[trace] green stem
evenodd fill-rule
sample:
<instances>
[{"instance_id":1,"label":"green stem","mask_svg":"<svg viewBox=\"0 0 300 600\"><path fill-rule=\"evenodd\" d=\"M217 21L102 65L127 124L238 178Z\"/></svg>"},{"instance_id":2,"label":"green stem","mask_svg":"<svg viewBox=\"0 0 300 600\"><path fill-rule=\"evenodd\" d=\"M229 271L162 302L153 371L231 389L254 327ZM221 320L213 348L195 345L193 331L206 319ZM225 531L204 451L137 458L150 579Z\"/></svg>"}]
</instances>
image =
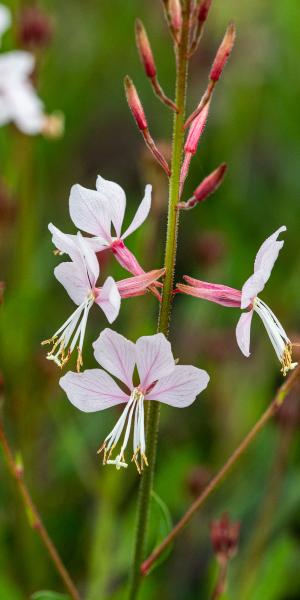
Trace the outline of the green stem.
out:
<instances>
[{"instance_id":1,"label":"green stem","mask_svg":"<svg viewBox=\"0 0 300 600\"><path fill-rule=\"evenodd\" d=\"M190 0L185 0L183 8L183 18L181 40L177 50L176 87L175 101L178 111L174 116L171 173L169 185L168 220L164 264L166 271L163 288L161 305L158 323L157 331L168 336L172 305L174 273L176 258L178 227L178 214L177 206L179 199L180 175L184 138L184 126L187 81L188 61L187 57L189 38L190 12ZM128 599L133 600L137 598L141 581L140 566L144 556L147 528L149 518L151 494L154 474L160 410L159 402L149 402L147 410L146 445L149 466L142 475L140 485L138 504L137 527L135 541L135 547Z\"/></svg>"}]
</instances>

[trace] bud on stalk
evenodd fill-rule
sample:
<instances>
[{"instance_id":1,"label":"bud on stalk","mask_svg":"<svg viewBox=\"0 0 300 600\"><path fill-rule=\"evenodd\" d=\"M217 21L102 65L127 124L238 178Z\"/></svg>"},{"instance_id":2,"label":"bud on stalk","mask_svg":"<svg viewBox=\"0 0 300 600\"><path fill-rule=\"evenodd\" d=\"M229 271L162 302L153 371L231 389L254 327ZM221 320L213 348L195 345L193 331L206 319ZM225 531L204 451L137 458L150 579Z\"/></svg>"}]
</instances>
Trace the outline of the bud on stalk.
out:
<instances>
[{"instance_id":1,"label":"bud on stalk","mask_svg":"<svg viewBox=\"0 0 300 600\"><path fill-rule=\"evenodd\" d=\"M167 162L161 153L156 146L155 143L150 134L146 117L140 100L136 89L131 79L126 75L124 82L125 92L128 104L137 125L143 136L145 143L164 170L169 177L170 175L170 170L169 166Z\"/></svg>"},{"instance_id":2,"label":"bud on stalk","mask_svg":"<svg viewBox=\"0 0 300 600\"><path fill-rule=\"evenodd\" d=\"M203 180L193 193L193 196L186 202L178 204L178 208L188 210L192 208L197 204L203 201L210 195L216 191L221 184L224 178L227 168L227 164L223 163L209 175Z\"/></svg>"},{"instance_id":3,"label":"bud on stalk","mask_svg":"<svg viewBox=\"0 0 300 600\"><path fill-rule=\"evenodd\" d=\"M182 23L182 12L180 0L169 0L168 5L168 14L169 12L171 26L174 31L174 32L178 33L181 31Z\"/></svg>"},{"instance_id":4,"label":"bud on stalk","mask_svg":"<svg viewBox=\"0 0 300 600\"><path fill-rule=\"evenodd\" d=\"M198 22L202 25L206 21L210 8L212 1L213 0L202 0L202 1L199 7L198 16Z\"/></svg>"},{"instance_id":5,"label":"bud on stalk","mask_svg":"<svg viewBox=\"0 0 300 600\"><path fill-rule=\"evenodd\" d=\"M207 102L205 106L198 116L192 121L185 144L184 148L185 154L184 159L181 170L180 179L180 193L182 192L183 186L188 173L190 163L192 156L196 153L199 141L205 128L208 116L210 102Z\"/></svg>"},{"instance_id":6,"label":"bud on stalk","mask_svg":"<svg viewBox=\"0 0 300 600\"><path fill-rule=\"evenodd\" d=\"M225 35L221 44L218 50L211 69L209 79L212 81L217 82L219 79L226 63L231 53L234 44L236 32L234 23L230 23L226 31Z\"/></svg>"}]
</instances>

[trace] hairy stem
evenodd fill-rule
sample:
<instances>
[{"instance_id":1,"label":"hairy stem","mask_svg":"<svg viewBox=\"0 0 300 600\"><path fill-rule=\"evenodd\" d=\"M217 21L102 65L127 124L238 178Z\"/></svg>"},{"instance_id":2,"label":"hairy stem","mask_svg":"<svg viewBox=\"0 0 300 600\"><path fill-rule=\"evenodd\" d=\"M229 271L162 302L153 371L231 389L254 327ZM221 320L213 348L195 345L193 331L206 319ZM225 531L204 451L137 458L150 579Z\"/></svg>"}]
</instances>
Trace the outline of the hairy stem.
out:
<instances>
[{"instance_id":1,"label":"hairy stem","mask_svg":"<svg viewBox=\"0 0 300 600\"><path fill-rule=\"evenodd\" d=\"M151 567L161 554L168 546L178 536L194 515L202 506L210 495L214 492L233 466L237 463L240 458L248 448L256 436L270 419L277 411L288 394L293 387L300 374L300 365L292 373L289 378L279 389L273 400L254 426L246 436L241 443L231 455L219 471L201 494L193 503L169 534L163 541L146 560L142 565L141 572L144 576L148 573Z\"/></svg>"},{"instance_id":2,"label":"hairy stem","mask_svg":"<svg viewBox=\"0 0 300 600\"><path fill-rule=\"evenodd\" d=\"M40 515L33 501L24 479L22 466L17 464L14 458L13 452L10 446L4 430L3 425L0 420L0 445L2 448L10 473L15 481L27 512L30 518L31 527L36 530L42 542L46 548L50 557L63 581L65 586L73 600L80 600L79 594L54 545L43 523Z\"/></svg>"},{"instance_id":3,"label":"hairy stem","mask_svg":"<svg viewBox=\"0 0 300 600\"><path fill-rule=\"evenodd\" d=\"M174 273L176 258L179 211L176 209L179 201L180 174L184 137L184 122L188 63L187 54L189 39L190 9L190 0L185 0L183 10L183 19L181 39L177 52L176 87L175 103L178 111L174 116L171 173L169 184L168 220L164 264L166 271L162 293L162 298L157 331L168 335L172 304ZM138 510L134 557L129 592L129 600L135 600L138 595L141 579L140 566L144 556L147 528L149 516L151 495L155 465L157 438L159 422L160 407L158 402L149 402L147 410L146 444L149 467L144 472L141 478L138 503Z\"/></svg>"}]
</instances>

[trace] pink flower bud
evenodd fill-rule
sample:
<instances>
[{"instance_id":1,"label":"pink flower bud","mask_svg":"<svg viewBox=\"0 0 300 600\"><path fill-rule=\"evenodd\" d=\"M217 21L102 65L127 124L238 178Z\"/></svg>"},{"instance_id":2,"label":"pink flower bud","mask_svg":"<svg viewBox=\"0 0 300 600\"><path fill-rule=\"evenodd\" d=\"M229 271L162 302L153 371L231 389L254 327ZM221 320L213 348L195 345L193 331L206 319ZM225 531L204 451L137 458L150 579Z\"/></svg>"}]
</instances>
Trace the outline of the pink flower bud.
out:
<instances>
[{"instance_id":1,"label":"pink flower bud","mask_svg":"<svg viewBox=\"0 0 300 600\"><path fill-rule=\"evenodd\" d=\"M201 202L214 192L219 187L223 180L227 169L227 164L223 163L209 175L204 179L196 189L193 194L193 198L186 203L187 207L191 208L197 203Z\"/></svg>"},{"instance_id":2,"label":"pink flower bud","mask_svg":"<svg viewBox=\"0 0 300 600\"><path fill-rule=\"evenodd\" d=\"M136 42L141 61L144 66L146 74L149 78L155 77L156 73L156 68L153 55L147 34L143 24L140 19L137 19L135 24Z\"/></svg>"},{"instance_id":3,"label":"pink flower bud","mask_svg":"<svg viewBox=\"0 0 300 600\"><path fill-rule=\"evenodd\" d=\"M211 69L210 76L209 75L210 80L216 82L218 81L233 47L235 39L236 32L234 23L230 23L226 31L225 35L221 44L218 50Z\"/></svg>"},{"instance_id":4,"label":"pink flower bud","mask_svg":"<svg viewBox=\"0 0 300 600\"><path fill-rule=\"evenodd\" d=\"M21 46L26 48L31 47L41 48L49 45L53 35L53 20L49 15L36 6L27 6L22 10L20 20L18 27L18 36Z\"/></svg>"},{"instance_id":5,"label":"pink flower bud","mask_svg":"<svg viewBox=\"0 0 300 600\"><path fill-rule=\"evenodd\" d=\"M181 7L180 0L169 0L168 5L168 11L170 19L171 25L174 31L178 32L181 30L182 22L182 12Z\"/></svg>"},{"instance_id":6,"label":"pink flower bud","mask_svg":"<svg viewBox=\"0 0 300 600\"><path fill-rule=\"evenodd\" d=\"M211 529L211 539L214 551L218 560L222 564L228 561L236 554L238 546L240 528L240 524L231 522L227 514L225 514L219 519L212 522Z\"/></svg>"},{"instance_id":7,"label":"pink flower bud","mask_svg":"<svg viewBox=\"0 0 300 600\"><path fill-rule=\"evenodd\" d=\"M192 121L185 144L184 148L185 152L193 155L196 153L198 144L201 136L205 128L207 120L209 110L210 102L207 102L203 109L196 118Z\"/></svg>"},{"instance_id":8,"label":"pink flower bud","mask_svg":"<svg viewBox=\"0 0 300 600\"><path fill-rule=\"evenodd\" d=\"M141 103L135 87L131 79L127 75L124 80L125 91L128 104L134 118L139 129L142 131L147 130L148 126L145 114Z\"/></svg>"},{"instance_id":9,"label":"pink flower bud","mask_svg":"<svg viewBox=\"0 0 300 600\"><path fill-rule=\"evenodd\" d=\"M198 16L198 20L201 24L205 22L207 18L208 14L212 1L213 0L202 0L202 1L199 8Z\"/></svg>"}]
</instances>

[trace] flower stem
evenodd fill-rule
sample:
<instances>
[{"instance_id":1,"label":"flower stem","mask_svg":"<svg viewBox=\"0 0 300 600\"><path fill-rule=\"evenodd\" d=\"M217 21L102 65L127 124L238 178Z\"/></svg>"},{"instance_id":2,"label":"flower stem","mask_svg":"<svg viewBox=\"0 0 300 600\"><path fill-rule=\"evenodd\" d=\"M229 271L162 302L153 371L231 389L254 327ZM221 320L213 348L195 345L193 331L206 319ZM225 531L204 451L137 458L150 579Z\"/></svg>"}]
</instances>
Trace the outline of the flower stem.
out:
<instances>
[{"instance_id":1,"label":"flower stem","mask_svg":"<svg viewBox=\"0 0 300 600\"><path fill-rule=\"evenodd\" d=\"M144 562L141 567L141 572L144 576L148 573L151 567L161 554L168 546L177 537L192 518L196 512L200 509L207 499L216 489L228 473L248 448L256 436L270 419L275 414L282 404L287 395L291 390L296 382L300 374L300 365L292 373L287 381L280 387L271 403L241 443L231 455L225 463L198 498L194 502L164 540Z\"/></svg>"},{"instance_id":2,"label":"flower stem","mask_svg":"<svg viewBox=\"0 0 300 600\"><path fill-rule=\"evenodd\" d=\"M5 433L3 425L0 420L0 445L2 448L10 473L16 482L18 488L27 512L29 516L32 528L36 530L48 552L55 566L63 581L65 586L73 600L80 600L79 594L54 545L43 523L40 515L33 501L24 479L22 466L17 464Z\"/></svg>"},{"instance_id":3,"label":"flower stem","mask_svg":"<svg viewBox=\"0 0 300 600\"><path fill-rule=\"evenodd\" d=\"M184 136L184 126L186 94L188 62L187 54L189 39L191 0L186 0L183 4L183 16L181 40L176 51L176 89L175 102L178 112L174 115L171 172L169 183L168 219L164 266L166 270L162 293L162 300L159 317L157 331L163 333L166 337L168 335L172 304L174 273L176 258L179 213L177 206L179 199L180 175ZM143 473L141 478L138 503L137 528L136 532L134 556L129 591L129 600L137 599L141 581L140 566L144 555L148 521L149 517L151 495L155 465L157 438L159 422L160 407L159 402L149 402L147 409L146 443L149 466Z\"/></svg>"}]
</instances>

